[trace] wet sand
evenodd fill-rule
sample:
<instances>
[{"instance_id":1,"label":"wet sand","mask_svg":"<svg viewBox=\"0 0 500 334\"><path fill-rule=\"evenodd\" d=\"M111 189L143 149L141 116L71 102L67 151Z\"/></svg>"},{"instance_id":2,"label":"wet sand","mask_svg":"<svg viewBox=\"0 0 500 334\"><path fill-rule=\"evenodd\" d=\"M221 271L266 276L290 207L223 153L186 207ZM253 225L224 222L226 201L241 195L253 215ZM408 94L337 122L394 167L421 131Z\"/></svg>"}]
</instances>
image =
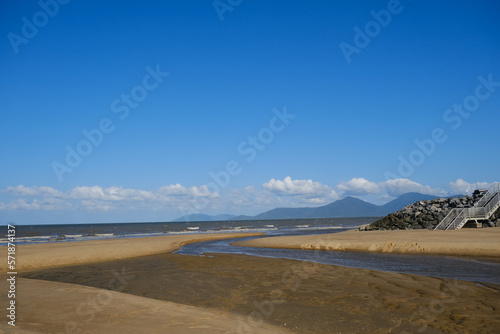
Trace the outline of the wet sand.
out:
<instances>
[{"instance_id":1,"label":"wet sand","mask_svg":"<svg viewBox=\"0 0 500 334\"><path fill-rule=\"evenodd\" d=\"M243 321L242 317L227 312L205 309L130 295L114 291L105 290L71 284L27 279L19 279L17 284L19 293L16 301L18 305L17 312L16 327L10 327L4 320L0 325L0 333L49 333L53 334L72 333L104 333L108 334L139 333L206 334L220 334L233 332ZM261 331L266 334L279 333L288 333L280 328L263 324ZM3 279L0 283L0 288L5 292L6 285Z\"/></svg>"},{"instance_id":2,"label":"wet sand","mask_svg":"<svg viewBox=\"0 0 500 334\"><path fill-rule=\"evenodd\" d=\"M337 233L316 235L273 237L238 242L232 243L238 246L320 250L356 251L389 253L412 254L446 255L500 257L500 226L495 228L473 229L466 229L447 231L413 230L373 231L357 231L353 230Z\"/></svg>"},{"instance_id":3,"label":"wet sand","mask_svg":"<svg viewBox=\"0 0 500 334\"><path fill-rule=\"evenodd\" d=\"M500 285L481 285L471 282L325 265L310 262L227 254L213 254L209 256L188 256L168 253L190 239L179 238L168 240L164 236L162 241L130 239L94 242L64 243L65 254L53 251L54 247L61 249L59 244L37 245L38 254L29 250L27 245L23 251L31 260L24 271L20 271L17 290L18 314L16 330L7 327L6 322L0 323L0 328L11 333L73 333L77 327L85 333L287 333L498 333L500 326ZM111 261L100 258L93 262L89 255L107 249ZM0 290L7 291L6 279L0 277ZM71 265L53 267L67 261L70 256L75 262ZM136 249L124 255L115 250ZM0 300L2 304L6 303L6 293L1 293ZM41 261L48 253L53 257L50 261ZM36 265L35 258L39 258L42 264Z\"/></svg>"},{"instance_id":4,"label":"wet sand","mask_svg":"<svg viewBox=\"0 0 500 334\"><path fill-rule=\"evenodd\" d=\"M122 292L151 300L166 301L214 312L229 312L240 319L230 333L263 333L265 328L259 327L267 323L298 333L416 333L422 329L421 333L495 333L500 327L500 285L481 286L476 283L411 275L325 265L309 262L238 255L217 254L202 257L173 254L162 254L93 264L41 270L24 275L29 278L79 284L102 289L120 286L117 281L110 285L118 272L126 279Z\"/></svg>"}]
</instances>

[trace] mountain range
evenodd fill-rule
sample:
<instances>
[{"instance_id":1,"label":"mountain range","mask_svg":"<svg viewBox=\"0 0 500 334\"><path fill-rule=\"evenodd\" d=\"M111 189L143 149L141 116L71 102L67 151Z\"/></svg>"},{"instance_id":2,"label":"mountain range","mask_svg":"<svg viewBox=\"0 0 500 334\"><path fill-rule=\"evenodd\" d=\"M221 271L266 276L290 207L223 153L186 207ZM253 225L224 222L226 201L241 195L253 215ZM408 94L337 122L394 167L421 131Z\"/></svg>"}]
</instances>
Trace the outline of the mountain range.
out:
<instances>
[{"instance_id":1,"label":"mountain range","mask_svg":"<svg viewBox=\"0 0 500 334\"><path fill-rule=\"evenodd\" d=\"M186 215L173 220L173 222L181 222L202 221L219 221L230 220L237 216L229 214L210 215L202 214L192 214L190 215Z\"/></svg>"},{"instance_id":2,"label":"mountain range","mask_svg":"<svg viewBox=\"0 0 500 334\"><path fill-rule=\"evenodd\" d=\"M376 205L354 197L349 196L326 205L318 207L280 208L276 208L259 214L255 216L237 216L226 214L213 216L209 215L199 214L188 215L175 219L174 222L187 221L245 220L291 219L308 218L368 217L383 216L399 210L408 205L419 201L435 199L439 197L412 192L404 194L397 198L383 205Z\"/></svg>"}]
</instances>

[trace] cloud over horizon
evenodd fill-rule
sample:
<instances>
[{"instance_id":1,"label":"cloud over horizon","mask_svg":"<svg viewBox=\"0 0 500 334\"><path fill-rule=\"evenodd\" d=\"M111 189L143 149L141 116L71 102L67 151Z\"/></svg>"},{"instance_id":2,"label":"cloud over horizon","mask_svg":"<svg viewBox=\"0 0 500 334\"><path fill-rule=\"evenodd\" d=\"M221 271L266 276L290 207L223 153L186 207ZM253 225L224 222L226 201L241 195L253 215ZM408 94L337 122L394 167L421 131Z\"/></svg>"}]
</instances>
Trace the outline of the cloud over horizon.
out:
<instances>
[{"instance_id":1,"label":"cloud over horizon","mask_svg":"<svg viewBox=\"0 0 500 334\"><path fill-rule=\"evenodd\" d=\"M312 179L304 180L293 180L289 175L282 180L271 179L262 185L264 189L282 196L295 196L305 198L309 203L322 202L320 199L327 198L334 200L339 198L338 194L333 189L326 185L310 180Z\"/></svg>"},{"instance_id":2,"label":"cloud over horizon","mask_svg":"<svg viewBox=\"0 0 500 334\"><path fill-rule=\"evenodd\" d=\"M445 196L449 193L442 189L426 186L410 180L401 178L399 179L393 179L377 183L361 178L354 178L347 182L342 182L336 187L340 190L343 191L344 195L360 196L372 194L385 194L392 197L396 197L409 192L416 192L429 195L441 196Z\"/></svg>"},{"instance_id":3,"label":"cloud over horizon","mask_svg":"<svg viewBox=\"0 0 500 334\"><path fill-rule=\"evenodd\" d=\"M27 186L21 185L8 187L0 191L4 201L0 201L0 211L73 211L98 212L144 212L159 211L169 213L175 218L186 213L200 213L211 212L239 214L243 212L265 211L278 207L296 207L325 205L347 196L356 196L366 200L375 194L380 199L389 200L409 192L416 192L439 196L446 196L469 193L478 188L488 188L493 184L486 182L469 182L459 179L448 183L449 190L423 185L408 179L396 179L377 183L363 178L353 178L348 181L342 181L334 187L309 179L305 180L297 179L288 176L281 180L272 178L260 187L248 186L242 189L228 189L222 194L211 191L206 185L186 187L180 184L164 185L155 190L134 189L117 186L106 187L96 186L77 186L65 192L48 186Z\"/></svg>"},{"instance_id":4,"label":"cloud over horizon","mask_svg":"<svg viewBox=\"0 0 500 334\"><path fill-rule=\"evenodd\" d=\"M44 186L40 187L34 186L27 187L23 185L15 187L8 187L2 192L11 193L20 197L29 197L34 198L31 200L19 199L6 203L0 202L0 210L17 210L21 209L32 210L72 210L84 207L94 210L101 210L106 211L126 205L132 203L139 204L155 209L161 209L163 206L170 207L182 206L182 202L187 202L198 198L215 199L221 197L218 193L212 192L204 185L197 187L185 187L179 184L163 186L154 191L126 188L114 186L105 188L98 186L78 186L66 192L62 192L56 189Z\"/></svg>"},{"instance_id":5,"label":"cloud over horizon","mask_svg":"<svg viewBox=\"0 0 500 334\"><path fill-rule=\"evenodd\" d=\"M494 183L483 182L479 182L471 183L467 182L462 179L457 179L456 181L448 183L452 191L456 194L462 194L466 195L466 194L470 195L474 190L479 189L486 189L490 188L493 184Z\"/></svg>"}]
</instances>

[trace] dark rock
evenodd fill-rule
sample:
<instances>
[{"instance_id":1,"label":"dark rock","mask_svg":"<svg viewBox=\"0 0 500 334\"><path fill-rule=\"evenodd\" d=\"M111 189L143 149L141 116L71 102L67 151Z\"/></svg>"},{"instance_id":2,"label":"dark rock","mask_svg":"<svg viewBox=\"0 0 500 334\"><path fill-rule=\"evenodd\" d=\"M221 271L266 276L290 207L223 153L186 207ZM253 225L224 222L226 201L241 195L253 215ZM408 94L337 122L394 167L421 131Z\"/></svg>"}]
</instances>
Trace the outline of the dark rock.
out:
<instances>
[{"instance_id":1,"label":"dark rock","mask_svg":"<svg viewBox=\"0 0 500 334\"><path fill-rule=\"evenodd\" d=\"M424 201L420 201L410 205L396 212L392 213L381 219L371 224L367 227L363 227L363 230L406 229L434 229L445 217L453 208L470 207L484 195L484 192L475 192L473 196L468 196L448 198L442 198ZM490 224L483 224L483 226L500 226L500 210L490 219Z\"/></svg>"}]
</instances>

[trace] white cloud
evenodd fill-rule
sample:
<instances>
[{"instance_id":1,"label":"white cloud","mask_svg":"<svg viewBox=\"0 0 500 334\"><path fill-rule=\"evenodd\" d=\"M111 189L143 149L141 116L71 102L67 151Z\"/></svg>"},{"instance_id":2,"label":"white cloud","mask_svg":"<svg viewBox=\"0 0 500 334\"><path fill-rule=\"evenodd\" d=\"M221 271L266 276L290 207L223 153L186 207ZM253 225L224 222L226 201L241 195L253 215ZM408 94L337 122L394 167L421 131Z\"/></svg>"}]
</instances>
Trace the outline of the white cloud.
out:
<instances>
[{"instance_id":1,"label":"white cloud","mask_svg":"<svg viewBox=\"0 0 500 334\"><path fill-rule=\"evenodd\" d=\"M62 197L63 193L53 188L45 186L39 187L35 186L27 187L23 185L19 185L16 187L7 187L7 192L11 192L19 196L41 196Z\"/></svg>"},{"instance_id":2,"label":"white cloud","mask_svg":"<svg viewBox=\"0 0 500 334\"><path fill-rule=\"evenodd\" d=\"M92 211L108 211L114 209L116 208L108 202L109 204L105 202L101 202L94 200L82 200L81 203L84 206L89 210Z\"/></svg>"},{"instance_id":3,"label":"white cloud","mask_svg":"<svg viewBox=\"0 0 500 334\"><path fill-rule=\"evenodd\" d=\"M103 188L99 186L94 186L90 187L86 186L82 186L74 188L68 192L67 197L73 199L101 200L108 201L137 201L154 200L155 196L153 192L149 191L133 189L118 187L112 186L114 187Z\"/></svg>"},{"instance_id":4,"label":"white cloud","mask_svg":"<svg viewBox=\"0 0 500 334\"><path fill-rule=\"evenodd\" d=\"M416 182L412 181L408 179L392 179L383 182L379 184L383 192L385 192L391 196L399 196L406 193L410 192L414 192L431 195L439 196L443 196L447 195L447 191L437 188L433 188L427 185L425 186Z\"/></svg>"},{"instance_id":5,"label":"white cloud","mask_svg":"<svg viewBox=\"0 0 500 334\"><path fill-rule=\"evenodd\" d=\"M369 181L363 178L354 178L347 182L340 182L340 184L336 187L347 195L360 195L373 194L380 193L381 190L379 186L374 182Z\"/></svg>"},{"instance_id":6,"label":"white cloud","mask_svg":"<svg viewBox=\"0 0 500 334\"><path fill-rule=\"evenodd\" d=\"M383 196L387 196L395 197L410 192L415 192L432 195L443 196L447 194L447 191L441 189L423 185L408 179L393 179L378 183L373 182L362 178L354 178L347 182L340 182L337 188L345 193L343 194L348 195L360 196L372 194L383 194Z\"/></svg>"},{"instance_id":7,"label":"white cloud","mask_svg":"<svg viewBox=\"0 0 500 334\"><path fill-rule=\"evenodd\" d=\"M318 182L315 182L311 180L293 180L288 176L283 180L276 180L273 178L267 182L263 184L264 188L272 192L285 194L288 195L300 195L315 194L327 192L332 192L331 188Z\"/></svg>"},{"instance_id":8,"label":"white cloud","mask_svg":"<svg viewBox=\"0 0 500 334\"><path fill-rule=\"evenodd\" d=\"M142 201L163 202L167 202L170 197L172 199L182 197L201 197L216 198L220 196L215 192L210 192L208 188L204 185L197 187L185 187L179 184L175 185L169 185L161 187L156 191L151 191L118 187L113 187L103 188L99 186L94 186L90 187L86 186L76 187L68 192L68 197L76 199L102 200L107 201Z\"/></svg>"},{"instance_id":9,"label":"white cloud","mask_svg":"<svg viewBox=\"0 0 500 334\"><path fill-rule=\"evenodd\" d=\"M166 207L190 206L192 201L200 206L200 199L205 199L202 204L207 206L220 197L218 193L210 191L205 185L199 186L186 187L179 184L164 186L155 191L118 187L114 186L105 188L98 186L78 186L66 192L62 192L50 187L26 187L22 185L15 187L9 187L5 190L19 197L36 197L31 201L27 201L22 198L6 203L0 204L0 210L10 209L11 210L58 210L78 207L95 210L127 209L131 210L139 208L146 208L156 210L160 210Z\"/></svg>"},{"instance_id":10,"label":"white cloud","mask_svg":"<svg viewBox=\"0 0 500 334\"><path fill-rule=\"evenodd\" d=\"M18 199L6 204L0 205L0 209L19 210L61 210L69 207L69 205L61 200L53 199L47 200L49 201L35 199L31 201L27 201L23 199Z\"/></svg>"},{"instance_id":11,"label":"white cloud","mask_svg":"<svg viewBox=\"0 0 500 334\"><path fill-rule=\"evenodd\" d=\"M206 185L201 185L203 186L197 187L193 186L188 188L178 184L174 185L164 186L158 189L158 193L163 195L170 196L182 196L203 197L207 197L216 198L220 195L216 192L211 192Z\"/></svg>"},{"instance_id":12,"label":"white cloud","mask_svg":"<svg viewBox=\"0 0 500 334\"><path fill-rule=\"evenodd\" d=\"M93 199L97 200L98 199L103 200L110 199L111 194L106 194L103 188L99 186L94 186L90 187L86 186L79 186L81 187L76 187L69 191L68 193L68 197L74 199Z\"/></svg>"},{"instance_id":13,"label":"white cloud","mask_svg":"<svg viewBox=\"0 0 500 334\"><path fill-rule=\"evenodd\" d=\"M467 182L462 179L457 179L456 181L448 183L451 189L453 194L468 194L470 195L474 190L479 189L488 189L494 184L485 182L479 182L471 183Z\"/></svg>"},{"instance_id":14,"label":"white cloud","mask_svg":"<svg viewBox=\"0 0 500 334\"><path fill-rule=\"evenodd\" d=\"M326 185L310 180L294 180L288 176L281 180L276 180L273 178L262 185L264 189L279 196L277 200L282 205L288 204L292 205L315 204L325 204L339 198L335 190Z\"/></svg>"},{"instance_id":15,"label":"white cloud","mask_svg":"<svg viewBox=\"0 0 500 334\"><path fill-rule=\"evenodd\" d=\"M8 203L7 208L15 210L21 209L28 210L36 210L40 209L40 205L37 203L37 199L30 203L28 202L27 202L23 199L19 199Z\"/></svg>"}]
</instances>

